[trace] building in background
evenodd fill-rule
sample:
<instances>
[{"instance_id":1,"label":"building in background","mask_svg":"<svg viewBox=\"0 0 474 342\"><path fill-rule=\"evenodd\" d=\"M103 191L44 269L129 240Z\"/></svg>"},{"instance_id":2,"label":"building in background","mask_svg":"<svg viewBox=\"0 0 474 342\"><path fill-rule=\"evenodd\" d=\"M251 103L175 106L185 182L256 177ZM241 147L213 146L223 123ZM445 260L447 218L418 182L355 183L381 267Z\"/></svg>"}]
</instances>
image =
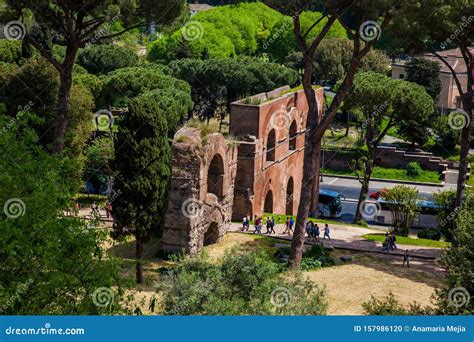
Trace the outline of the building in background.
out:
<instances>
[{"instance_id":1,"label":"building in background","mask_svg":"<svg viewBox=\"0 0 474 342\"><path fill-rule=\"evenodd\" d=\"M440 70L439 77L442 84L442 89L436 104L437 107L440 112L448 112L462 107L462 101L452 73L449 68L432 53L426 53L423 57L436 62L440 64L441 69ZM464 90L467 88L467 71L465 62L459 49L453 49L444 51L438 52L449 64L455 71L457 76L459 79ZM392 64L392 79L404 79L406 75L405 65L406 61L397 61Z\"/></svg>"}]
</instances>

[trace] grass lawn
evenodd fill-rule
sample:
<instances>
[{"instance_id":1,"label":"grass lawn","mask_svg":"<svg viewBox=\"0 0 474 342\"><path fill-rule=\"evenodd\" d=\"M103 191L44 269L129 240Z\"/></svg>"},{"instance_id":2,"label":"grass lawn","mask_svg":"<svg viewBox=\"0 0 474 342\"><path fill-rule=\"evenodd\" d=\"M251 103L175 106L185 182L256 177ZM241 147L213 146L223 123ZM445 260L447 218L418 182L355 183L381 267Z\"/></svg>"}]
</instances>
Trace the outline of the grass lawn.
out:
<instances>
[{"instance_id":1,"label":"grass lawn","mask_svg":"<svg viewBox=\"0 0 474 342\"><path fill-rule=\"evenodd\" d=\"M352 262L332 267L328 267L316 270L303 272L303 276L326 288L326 297L329 303L328 314L333 315L364 314L362 303L368 301L372 294L378 297L385 296L392 291L399 301L406 304L416 301L424 305L429 305L431 296L435 289L441 285L442 275L430 262L413 262L412 268L401 268L399 258L380 255L374 256L367 253L360 253L348 251L336 250L331 254L336 259L343 255L350 255L354 258ZM144 315L158 314L150 312L149 305L151 298L155 297L159 299L160 295L156 290L160 283L159 272L160 267L173 267L175 263L161 259L156 253L159 248L160 243L159 239L152 238L145 246L144 260L143 265L144 269L145 281L144 285L137 285L126 293L134 299L130 304L130 310L135 310L138 306ZM217 262L224 254L226 250L235 246L248 250L265 250L272 255L276 249L275 242L279 245L289 243L264 236L235 233L227 233L220 242L204 247L204 252L208 254L211 259ZM134 258L135 246L133 238L129 237L124 242L110 241L108 252L123 259L121 274L133 282L135 270Z\"/></svg>"},{"instance_id":2,"label":"grass lawn","mask_svg":"<svg viewBox=\"0 0 474 342\"><path fill-rule=\"evenodd\" d=\"M451 244L448 242L442 241L438 241L426 239L414 238L407 237L397 236L397 240L396 243L402 245L406 245L421 246L439 248L448 248ZM366 234L362 236L365 239L371 241L383 242L385 239L385 235L382 233L376 233L374 234Z\"/></svg>"},{"instance_id":3,"label":"grass lawn","mask_svg":"<svg viewBox=\"0 0 474 342\"><path fill-rule=\"evenodd\" d=\"M389 168L375 167L372 174L372 178L380 178L394 180L399 180L412 181L434 183L441 183L440 176L438 173L439 172L422 170L419 176L413 177L407 175L405 169L397 169ZM354 176L354 173L350 170L338 170L325 168L321 171L327 175L339 175Z\"/></svg>"}]
</instances>

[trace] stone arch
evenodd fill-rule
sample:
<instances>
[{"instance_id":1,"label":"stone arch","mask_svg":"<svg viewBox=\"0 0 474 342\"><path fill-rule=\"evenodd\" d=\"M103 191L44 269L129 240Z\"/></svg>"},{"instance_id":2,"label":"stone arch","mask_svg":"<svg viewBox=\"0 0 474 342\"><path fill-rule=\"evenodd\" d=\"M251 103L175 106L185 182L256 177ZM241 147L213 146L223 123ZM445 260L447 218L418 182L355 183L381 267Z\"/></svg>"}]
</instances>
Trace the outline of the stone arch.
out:
<instances>
[{"instance_id":1,"label":"stone arch","mask_svg":"<svg viewBox=\"0 0 474 342\"><path fill-rule=\"evenodd\" d=\"M293 177L290 177L287 184L286 193L286 215L293 215L294 192L294 182Z\"/></svg>"},{"instance_id":2,"label":"stone arch","mask_svg":"<svg viewBox=\"0 0 474 342\"><path fill-rule=\"evenodd\" d=\"M264 208L263 212L266 213L273 213L273 194L272 190L268 190L267 195L266 193L264 204Z\"/></svg>"},{"instance_id":3,"label":"stone arch","mask_svg":"<svg viewBox=\"0 0 474 342\"><path fill-rule=\"evenodd\" d=\"M293 120L290 126L289 131L289 150L296 150L297 131L297 125L296 120Z\"/></svg>"},{"instance_id":4,"label":"stone arch","mask_svg":"<svg viewBox=\"0 0 474 342\"><path fill-rule=\"evenodd\" d=\"M224 177L225 171L223 159L220 154L216 154L211 161L208 171L207 184L207 193L215 194L219 198L224 195Z\"/></svg>"},{"instance_id":5,"label":"stone arch","mask_svg":"<svg viewBox=\"0 0 474 342\"><path fill-rule=\"evenodd\" d=\"M267 136L266 153L266 161L275 161L276 141L276 136L275 129L271 129Z\"/></svg>"},{"instance_id":6,"label":"stone arch","mask_svg":"<svg viewBox=\"0 0 474 342\"><path fill-rule=\"evenodd\" d=\"M203 246L207 246L218 242L220 237L219 228L219 227L218 223L214 222L212 222L207 229L204 234L203 242Z\"/></svg>"}]
</instances>

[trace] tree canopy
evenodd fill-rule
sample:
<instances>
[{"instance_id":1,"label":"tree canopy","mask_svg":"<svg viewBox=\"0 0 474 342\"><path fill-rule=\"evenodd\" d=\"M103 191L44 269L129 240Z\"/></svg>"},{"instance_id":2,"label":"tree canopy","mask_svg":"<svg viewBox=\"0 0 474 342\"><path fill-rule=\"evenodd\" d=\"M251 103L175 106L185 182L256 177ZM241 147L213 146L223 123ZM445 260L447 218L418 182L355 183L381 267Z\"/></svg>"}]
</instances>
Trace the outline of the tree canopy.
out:
<instances>
[{"instance_id":1,"label":"tree canopy","mask_svg":"<svg viewBox=\"0 0 474 342\"><path fill-rule=\"evenodd\" d=\"M273 90L281 86L287 85L294 86L298 81L298 75L296 71L274 63L267 62L261 59L252 57L244 57L237 59L230 58L222 59L211 59L207 60L185 59L175 61L169 64L172 73L175 77L180 78L186 81L191 85L193 98L194 102L200 106L200 114L205 117L213 116L218 105L217 101L223 101L224 105L229 105L231 102L247 96Z\"/></svg>"},{"instance_id":2,"label":"tree canopy","mask_svg":"<svg viewBox=\"0 0 474 342\"><path fill-rule=\"evenodd\" d=\"M120 284L118 272L120 264L103 250L103 243L106 237L104 232L88 228L84 220L63 215L72 200L72 194L78 190L77 178L74 177L80 167L74 159L52 156L45 152L41 145L37 145L38 137L33 129L29 128L35 119L30 113L24 113L10 128L0 134L0 189L0 202L9 204L0 213L0 260L0 311L4 314L47 315L89 315L120 312ZM109 297L107 301L97 306L97 289L104 289ZM0 116L0 128L4 126L10 119Z\"/></svg>"},{"instance_id":3,"label":"tree canopy","mask_svg":"<svg viewBox=\"0 0 474 342\"><path fill-rule=\"evenodd\" d=\"M166 118L161 114L163 109L156 93L150 92L136 97L128 101L128 110L121 123L115 142L115 156L113 164L113 169L115 173L114 182L114 190L120 195L114 202L113 210L114 224L113 237L132 235L136 238L136 278L138 283L143 283L141 260L143 253L143 243L149 239L153 234L159 234L162 228L162 221L166 211L168 200L168 185L171 174L170 157L170 147L168 141L168 130Z\"/></svg>"},{"instance_id":4,"label":"tree canopy","mask_svg":"<svg viewBox=\"0 0 474 342\"><path fill-rule=\"evenodd\" d=\"M117 69L136 66L139 61L138 56L133 51L119 46L109 45L94 45L83 50L79 53L77 63L86 69L89 73L96 74L106 74Z\"/></svg>"},{"instance_id":5,"label":"tree canopy","mask_svg":"<svg viewBox=\"0 0 474 342\"><path fill-rule=\"evenodd\" d=\"M412 82L416 83L424 87L430 96L436 101L442 89L441 79L440 81L439 76L441 67L439 62L432 61L422 57L418 57L412 59L405 64L406 76L406 80Z\"/></svg>"}]
</instances>

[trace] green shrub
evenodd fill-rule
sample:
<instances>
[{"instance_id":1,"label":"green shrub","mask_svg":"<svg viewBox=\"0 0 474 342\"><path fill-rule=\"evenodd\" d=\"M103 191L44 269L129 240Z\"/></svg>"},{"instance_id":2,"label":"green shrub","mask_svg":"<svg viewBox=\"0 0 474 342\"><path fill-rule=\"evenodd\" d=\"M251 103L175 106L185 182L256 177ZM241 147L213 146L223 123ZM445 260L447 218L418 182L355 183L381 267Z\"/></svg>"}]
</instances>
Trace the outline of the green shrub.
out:
<instances>
[{"instance_id":1,"label":"green shrub","mask_svg":"<svg viewBox=\"0 0 474 342\"><path fill-rule=\"evenodd\" d=\"M335 261L332 257L330 252L326 249L325 249L323 245L318 244L314 244L310 249L303 254L303 259L309 259L316 260L320 262L322 267L326 267L335 265Z\"/></svg>"},{"instance_id":2,"label":"green shrub","mask_svg":"<svg viewBox=\"0 0 474 342\"><path fill-rule=\"evenodd\" d=\"M78 56L77 63L86 69L89 73L96 74L106 74L110 72L121 68L138 66L139 58L133 51L122 47L111 45L96 45L87 48L81 51Z\"/></svg>"},{"instance_id":3,"label":"green shrub","mask_svg":"<svg viewBox=\"0 0 474 342\"><path fill-rule=\"evenodd\" d=\"M422 170L420 164L417 162L411 162L407 165L406 170L406 172L407 176L412 177L418 177L421 173Z\"/></svg>"},{"instance_id":4,"label":"green shrub","mask_svg":"<svg viewBox=\"0 0 474 342\"><path fill-rule=\"evenodd\" d=\"M264 252L249 252L233 248L225 253L224 257L216 263L211 261L203 254L193 258L185 257L174 271L163 276L160 285L163 314L172 315L315 315L324 314L327 306L324 296L324 291L296 273L289 276L282 274L283 268Z\"/></svg>"},{"instance_id":5,"label":"green shrub","mask_svg":"<svg viewBox=\"0 0 474 342\"><path fill-rule=\"evenodd\" d=\"M455 216L457 212L455 209L456 190L446 190L434 194L434 198L435 202L439 207L437 214L437 229L442 233L446 240L452 242L453 238L453 233L455 230L455 225L456 223Z\"/></svg>"},{"instance_id":6,"label":"green shrub","mask_svg":"<svg viewBox=\"0 0 474 342\"><path fill-rule=\"evenodd\" d=\"M415 218L420 211L417 203L418 199L418 189L402 185L401 185L388 190L384 194L384 198L387 202L386 205L392 214L393 220L392 224L396 235L404 236L408 236L409 229L412 225Z\"/></svg>"},{"instance_id":7,"label":"green shrub","mask_svg":"<svg viewBox=\"0 0 474 342\"><path fill-rule=\"evenodd\" d=\"M390 291L389 295L382 299L378 299L372 296L370 301L362 303L364 310L367 315L381 315L385 316L396 315L425 315L434 314L433 308L427 307L423 308L419 303L414 302L405 307L398 302L394 295Z\"/></svg>"},{"instance_id":8,"label":"green shrub","mask_svg":"<svg viewBox=\"0 0 474 342\"><path fill-rule=\"evenodd\" d=\"M417 237L420 238L434 240L439 241L441 238L441 232L437 229L425 228L417 233Z\"/></svg>"}]
</instances>

